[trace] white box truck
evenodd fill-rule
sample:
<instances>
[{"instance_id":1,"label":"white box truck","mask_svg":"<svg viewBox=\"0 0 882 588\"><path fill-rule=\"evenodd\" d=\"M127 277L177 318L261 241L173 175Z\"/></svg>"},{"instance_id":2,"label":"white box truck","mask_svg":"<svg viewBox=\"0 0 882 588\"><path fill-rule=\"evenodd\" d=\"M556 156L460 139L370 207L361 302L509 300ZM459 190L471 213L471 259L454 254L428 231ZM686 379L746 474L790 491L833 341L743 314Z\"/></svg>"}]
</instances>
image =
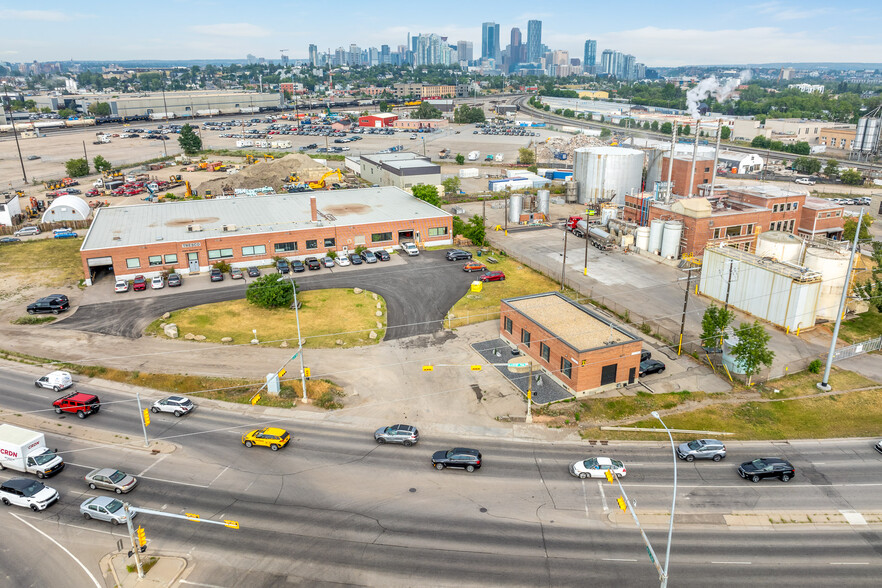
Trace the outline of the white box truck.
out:
<instances>
[{"instance_id":1,"label":"white box truck","mask_svg":"<svg viewBox=\"0 0 882 588\"><path fill-rule=\"evenodd\" d=\"M44 434L7 424L0 424L0 470L7 468L23 472L36 474L38 478L44 478L60 472L64 467L64 461L47 447Z\"/></svg>"}]
</instances>

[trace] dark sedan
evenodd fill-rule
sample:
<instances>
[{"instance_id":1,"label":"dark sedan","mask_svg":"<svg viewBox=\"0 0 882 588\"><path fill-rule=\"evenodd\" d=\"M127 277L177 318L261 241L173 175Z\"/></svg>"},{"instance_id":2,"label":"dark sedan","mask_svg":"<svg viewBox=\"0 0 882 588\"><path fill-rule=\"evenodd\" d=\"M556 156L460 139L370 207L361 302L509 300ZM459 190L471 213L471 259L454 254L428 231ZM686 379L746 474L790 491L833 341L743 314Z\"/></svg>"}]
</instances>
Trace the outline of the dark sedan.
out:
<instances>
[{"instance_id":1,"label":"dark sedan","mask_svg":"<svg viewBox=\"0 0 882 588\"><path fill-rule=\"evenodd\" d=\"M432 457L432 466L439 470L443 470L445 467L465 469L466 471L471 472L481 467L482 456L479 450L464 448L454 448L450 450L443 450L435 452Z\"/></svg>"},{"instance_id":2,"label":"dark sedan","mask_svg":"<svg viewBox=\"0 0 882 588\"><path fill-rule=\"evenodd\" d=\"M249 277L258 277L261 275L260 270L259 268L252 266L247 268L247 273Z\"/></svg>"},{"instance_id":3,"label":"dark sedan","mask_svg":"<svg viewBox=\"0 0 882 588\"><path fill-rule=\"evenodd\" d=\"M8 243L21 242L21 239L14 237L2 237L4 238L0 238L0 243Z\"/></svg>"},{"instance_id":4,"label":"dark sedan","mask_svg":"<svg viewBox=\"0 0 882 588\"><path fill-rule=\"evenodd\" d=\"M446 259L450 261L464 260L468 260L472 259L472 254L468 252L461 250L448 250L446 254Z\"/></svg>"},{"instance_id":5,"label":"dark sedan","mask_svg":"<svg viewBox=\"0 0 882 588\"><path fill-rule=\"evenodd\" d=\"M373 252L376 258L380 261L389 261L391 258L388 252L384 250L381 249Z\"/></svg>"},{"instance_id":6,"label":"dark sedan","mask_svg":"<svg viewBox=\"0 0 882 588\"><path fill-rule=\"evenodd\" d=\"M743 479L748 479L754 483L758 483L761 479L775 477L780 478L782 482L789 482L795 474L795 468L787 461L781 458L770 457L755 459L751 461L742 463L737 470L739 474Z\"/></svg>"},{"instance_id":7,"label":"dark sedan","mask_svg":"<svg viewBox=\"0 0 882 588\"><path fill-rule=\"evenodd\" d=\"M291 267L292 271L296 273L305 272L305 267L303 263L299 260L293 260L291 263Z\"/></svg>"},{"instance_id":8,"label":"dark sedan","mask_svg":"<svg viewBox=\"0 0 882 588\"><path fill-rule=\"evenodd\" d=\"M352 265L361 265L363 262L362 258L357 254L353 253L348 256Z\"/></svg>"},{"instance_id":9,"label":"dark sedan","mask_svg":"<svg viewBox=\"0 0 882 588\"><path fill-rule=\"evenodd\" d=\"M223 281L224 279L223 273L218 268L212 268L210 271L210 281L212 282L219 281Z\"/></svg>"},{"instance_id":10,"label":"dark sedan","mask_svg":"<svg viewBox=\"0 0 882 588\"><path fill-rule=\"evenodd\" d=\"M665 364L660 361L653 359L649 359L640 363L639 376L642 377L651 374L664 372L665 368Z\"/></svg>"}]
</instances>

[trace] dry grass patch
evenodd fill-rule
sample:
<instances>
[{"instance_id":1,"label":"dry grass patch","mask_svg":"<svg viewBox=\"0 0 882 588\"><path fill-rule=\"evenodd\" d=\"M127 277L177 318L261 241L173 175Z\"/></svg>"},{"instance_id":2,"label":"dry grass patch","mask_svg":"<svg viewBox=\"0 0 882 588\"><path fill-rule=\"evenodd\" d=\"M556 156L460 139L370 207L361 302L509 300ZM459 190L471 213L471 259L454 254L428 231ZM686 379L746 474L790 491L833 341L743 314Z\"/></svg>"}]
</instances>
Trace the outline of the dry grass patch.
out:
<instances>
[{"instance_id":1,"label":"dry grass patch","mask_svg":"<svg viewBox=\"0 0 882 588\"><path fill-rule=\"evenodd\" d=\"M0 249L0 274L7 278L13 278L21 285L63 286L77 283L82 277L82 267L79 251L83 238L58 240L49 238L24 241L20 243L4 244Z\"/></svg>"},{"instance_id":2,"label":"dry grass patch","mask_svg":"<svg viewBox=\"0 0 882 588\"><path fill-rule=\"evenodd\" d=\"M804 371L767 382L763 386L760 393L761 397L771 399L778 399L805 396L823 393L816 385L821 380L821 375ZM834 366L831 371L829 383L834 390L854 390L878 385L877 383L857 373L838 369ZM777 389L778 393L773 392Z\"/></svg>"},{"instance_id":3,"label":"dry grass patch","mask_svg":"<svg viewBox=\"0 0 882 588\"><path fill-rule=\"evenodd\" d=\"M356 294L353 289L328 289L297 293L302 305L299 311L301 332L307 348L353 347L378 343L384 337L386 325L386 306L383 298L365 290ZM231 337L234 343L248 343L253 337L252 329L256 329L258 339L276 345L286 339L292 347L296 347L297 327L294 310L285 309L266 310L252 305L244 299L198 306L174 312L168 320L156 320L145 330L149 334L164 336L159 325L163 322L177 324L181 338L188 333L205 336L208 342L220 343L223 337ZM369 337L371 330L378 334L374 340ZM376 317L377 310L382 311L382 316ZM344 341L342 345L336 344L338 340Z\"/></svg>"}]
</instances>

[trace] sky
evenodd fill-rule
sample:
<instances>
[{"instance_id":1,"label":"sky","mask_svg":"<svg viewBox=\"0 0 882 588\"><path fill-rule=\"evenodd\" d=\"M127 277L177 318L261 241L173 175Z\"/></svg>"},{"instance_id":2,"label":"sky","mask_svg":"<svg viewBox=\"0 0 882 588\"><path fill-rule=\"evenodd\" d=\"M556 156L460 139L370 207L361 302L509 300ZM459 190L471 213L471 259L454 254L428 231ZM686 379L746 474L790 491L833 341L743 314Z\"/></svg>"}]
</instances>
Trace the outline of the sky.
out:
<instances>
[{"instance_id":1,"label":"sky","mask_svg":"<svg viewBox=\"0 0 882 588\"><path fill-rule=\"evenodd\" d=\"M480 56L481 22L499 22L502 47L509 43L511 27L519 27L526 43L528 19L542 20L542 40L549 48L569 50L571 57L582 58L585 39L598 40L598 61L604 48L629 53L648 66L665 66L795 62L882 62L882 14L878 0L850 0L838 3L827 0L784 0L731 2L635 0L616 2L558 0L544 4L535 0L410 2L384 0L320 2L261 0L257 2L218 0L156 0L148 3L93 0L61 3L51 0L29 10L27 3L0 0L0 20L3 32L0 42L0 61L244 59L247 54L278 61L282 48L291 59L306 58L310 42L324 51L353 43L363 47L406 44L407 33L437 33L454 45L458 40L473 41L475 54Z\"/></svg>"}]
</instances>

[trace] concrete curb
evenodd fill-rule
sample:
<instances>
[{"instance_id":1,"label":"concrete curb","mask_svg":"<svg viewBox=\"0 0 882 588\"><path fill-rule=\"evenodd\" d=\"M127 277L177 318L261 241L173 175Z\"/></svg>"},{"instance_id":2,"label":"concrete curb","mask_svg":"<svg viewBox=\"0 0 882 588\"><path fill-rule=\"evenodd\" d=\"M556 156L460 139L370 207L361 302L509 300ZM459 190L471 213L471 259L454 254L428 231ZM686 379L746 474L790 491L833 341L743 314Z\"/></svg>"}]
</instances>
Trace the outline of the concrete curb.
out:
<instances>
[{"instance_id":1,"label":"concrete curb","mask_svg":"<svg viewBox=\"0 0 882 588\"><path fill-rule=\"evenodd\" d=\"M154 557L158 560L145 574L143 579L138 577L137 571L131 573L127 569L127 565L134 565L134 557L128 558L124 552L116 552L104 555L100 561L100 568L106 578L108 570L113 579L114 585L120 588L149 587L169 587L175 585L189 566L187 559L179 556L156 554L142 554L143 561L150 557Z\"/></svg>"}]
</instances>

